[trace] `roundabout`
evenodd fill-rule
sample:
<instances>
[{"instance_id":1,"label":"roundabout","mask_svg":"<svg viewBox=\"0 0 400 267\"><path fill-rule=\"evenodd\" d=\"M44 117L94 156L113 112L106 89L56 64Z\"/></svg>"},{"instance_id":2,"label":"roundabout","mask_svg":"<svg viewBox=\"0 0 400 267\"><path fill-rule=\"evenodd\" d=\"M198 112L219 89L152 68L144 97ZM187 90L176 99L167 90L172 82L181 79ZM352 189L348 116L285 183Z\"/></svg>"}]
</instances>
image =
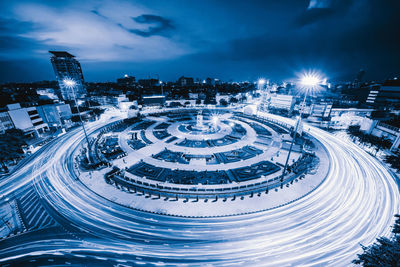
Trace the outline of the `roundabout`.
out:
<instances>
[{"instance_id":1,"label":"roundabout","mask_svg":"<svg viewBox=\"0 0 400 267\"><path fill-rule=\"evenodd\" d=\"M0 241L0 263L5 264L10 263L32 265L31 260L38 260L43 257L61 265L67 263L84 262L98 265L193 266L213 265L218 266L347 266L361 250L360 244L369 245L378 237L390 235L394 214L399 213L400 202L398 186L393 175L375 159L354 145L317 128L305 126L306 131L315 147L302 147L306 151L315 153L319 160L314 170L310 168L303 179L287 181L266 193L263 188L262 194L241 191L225 197L224 192L216 194L200 191L202 195L196 203L196 195L180 195L164 196L173 190L167 188L159 198L152 190L150 194L140 190L128 189L115 182L107 183L104 175L113 167L106 167L96 171L85 171L74 161L82 148L83 132L77 129L67 134L41 150L35 158L6 180L1 181L2 196L15 200L17 204L28 195L34 203L33 195L37 197L58 226L26 231L22 234ZM143 121L121 125L119 117L112 117L87 125L93 142L105 127L97 146L119 169L123 179L124 166L130 168L142 162L166 169L179 163L179 171L193 171L192 163L176 162L174 156L154 158L158 153L165 151L164 143L170 151L202 156L209 155L209 145L183 146L176 145L186 137L178 137L171 127L174 122L162 121L164 114L151 114ZM275 126L293 125L293 120L262 113L258 116L276 124L270 127L244 116L240 118L224 118L222 113L219 121L232 120L246 130L246 137L233 143L226 141L222 147L213 141L212 154L221 153L250 146L265 151L242 161L214 164L209 160L196 161L195 172L202 166L210 171L226 171L224 165L245 163L237 168L250 167L248 160L262 161L266 160L279 167L278 171L238 183L251 184L254 192L258 182L269 180L278 175L282 168L276 159L264 154L279 150L282 157L287 139ZM259 137L247 136L256 132L257 124L271 132L272 139L281 140L280 146L261 147L255 144ZM219 183L219 179L214 180L208 179L209 183L185 184L178 181L167 181L168 185L178 188L204 188L235 187L233 182ZM165 130L171 135L160 139L150 133ZM108 149L102 138L110 139L113 149ZM149 210L156 203L162 203L159 210ZM294 163L301 159L301 155L294 153ZM325 178L319 177L318 172L325 169ZM137 139L146 146L127 140L135 140L135 131ZM149 183L160 183L145 176ZM153 151L150 147L159 147L159 152ZM20 213L23 218L25 213L20 205ZM204 216L191 216L201 212ZM225 137L215 136L214 141ZM137 154L142 149L149 149ZM323 150L317 149L320 144Z\"/></svg>"},{"instance_id":2,"label":"roundabout","mask_svg":"<svg viewBox=\"0 0 400 267\"><path fill-rule=\"evenodd\" d=\"M92 190L107 199L131 208L161 214L189 217L206 217L245 214L274 208L295 201L316 188L324 180L329 169L329 158L324 146L308 133L297 137L288 165L288 174L281 176L288 153L290 141L290 125L278 121L263 119L240 112L231 112L227 110L208 110L204 109L149 114L143 118L114 123L91 135L93 143L89 152L92 162L107 160L107 168L101 166L94 170L80 170L80 180ZM79 157L77 150L74 157Z\"/></svg>"}]
</instances>

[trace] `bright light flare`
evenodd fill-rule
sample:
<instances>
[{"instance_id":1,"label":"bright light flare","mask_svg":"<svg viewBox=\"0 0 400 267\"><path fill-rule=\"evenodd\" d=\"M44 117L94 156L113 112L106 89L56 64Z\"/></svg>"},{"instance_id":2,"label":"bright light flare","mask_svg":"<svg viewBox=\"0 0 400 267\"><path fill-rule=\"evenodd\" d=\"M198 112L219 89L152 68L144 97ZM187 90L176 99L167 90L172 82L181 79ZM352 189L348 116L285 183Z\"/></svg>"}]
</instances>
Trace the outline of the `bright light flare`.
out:
<instances>
[{"instance_id":1,"label":"bright light flare","mask_svg":"<svg viewBox=\"0 0 400 267\"><path fill-rule=\"evenodd\" d=\"M70 78L67 78L63 80L64 85L68 88L72 88L76 85L76 81L74 81L74 80Z\"/></svg>"},{"instance_id":2,"label":"bright light flare","mask_svg":"<svg viewBox=\"0 0 400 267\"><path fill-rule=\"evenodd\" d=\"M321 81L318 76L310 74L305 74L301 79L301 84L304 86L310 87L314 87L321 83Z\"/></svg>"},{"instance_id":3,"label":"bright light flare","mask_svg":"<svg viewBox=\"0 0 400 267\"><path fill-rule=\"evenodd\" d=\"M257 83L260 85L264 85L266 82L266 80L262 78L258 79Z\"/></svg>"}]
</instances>

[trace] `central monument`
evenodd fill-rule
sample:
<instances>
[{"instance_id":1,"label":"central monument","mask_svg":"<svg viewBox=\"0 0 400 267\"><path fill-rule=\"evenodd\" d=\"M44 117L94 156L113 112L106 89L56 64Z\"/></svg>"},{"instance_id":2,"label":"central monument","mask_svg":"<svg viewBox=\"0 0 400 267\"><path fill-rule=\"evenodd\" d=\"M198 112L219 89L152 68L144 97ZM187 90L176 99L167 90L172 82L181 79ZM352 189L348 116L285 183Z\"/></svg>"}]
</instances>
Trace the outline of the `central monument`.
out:
<instances>
[{"instance_id":1,"label":"central monument","mask_svg":"<svg viewBox=\"0 0 400 267\"><path fill-rule=\"evenodd\" d=\"M202 111L199 111L197 115L196 126L197 129L202 129L204 128L203 119Z\"/></svg>"}]
</instances>

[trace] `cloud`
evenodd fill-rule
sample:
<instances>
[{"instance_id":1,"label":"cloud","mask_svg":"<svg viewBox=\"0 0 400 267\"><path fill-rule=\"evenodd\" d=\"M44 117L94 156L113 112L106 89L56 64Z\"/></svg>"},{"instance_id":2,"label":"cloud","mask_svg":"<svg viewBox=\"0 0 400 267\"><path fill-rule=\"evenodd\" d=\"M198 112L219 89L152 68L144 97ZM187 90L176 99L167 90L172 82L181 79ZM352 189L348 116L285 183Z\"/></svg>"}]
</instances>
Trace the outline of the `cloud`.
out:
<instances>
[{"instance_id":1,"label":"cloud","mask_svg":"<svg viewBox=\"0 0 400 267\"><path fill-rule=\"evenodd\" d=\"M9 79L6 62L24 59L33 63L24 65L26 72L35 72L38 77L43 77L43 68L32 68L34 61L40 61L50 69L48 50L66 50L77 56L82 63L86 78L94 80L104 80L129 71L143 77L155 72L162 76L167 72L172 78L181 74L217 77L224 74L233 78L249 77L253 75L272 75L282 78L282 73L311 65L319 65L324 68L353 74L364 67L369 75L371 67L377 69L377 73L384 73L391 69L398 70L400 61L398 16L396 12L400 7L400 0L289 0L271 1L255 0L250 3L239 0L166 1L158 0L96 0L80 1L21 0L0 2L0 63L0 79Z\"/></svg>"},{"instance_id":2,"label":"cloud","mask_svg":"<svg viewBox=\"0 0 400 267\"><path fill-rule=\"evenodd\" d=\"M94 2L86 3L78 8L70 5L59 7L40 4L23 2L16 5L13 9L15 19L7 27L1 22L0 31L8 32L7 40L3 40L4 46L8 46L21 40L21 44L27 41L33 42L26 49L25 57L28 53L45 55L47 50L62 49L69 51L82 60L95 61L132 61L139 62L147 60L160 60L180 56L191 52L190 47L179 41L169 37L174 28L172 21L161 16L152 14L146 9L124 1L119 4L114 1L105 1L100 3ZM14 51L4 51L0 55L7 53L16 55ZM34 46L35 50L30 49Z\"/></svg>"},{"instance_id":3,"label":"cloud","mask_svg":"<svg viewBox=\"0 0 400 267\"><path fill-rule=\"evenodd\" d=\"M128 29L129 32L145 37L148 37L156 35L163 36L169 36L170 31L174 29L175 28L170 20L162 17L160 16L148 14L144 14L136 17L132 17L132 19L136 22L140 24L147 25L148 28L144 30L136 29Z\"/></svg>"},{"instance_id":4,"label":"cloud","mask_svg":"<svg viewBox=\"0 0 400 267\"><path fill-rule=\"evenodd\" d=\"M296 24L300 26L304 26L310 24L312 24L321 20L329 17L335 14L344 14L353 3L353 0L310 0L309 4L307 8L296 20Z\"/></svg>"}]
</instances>

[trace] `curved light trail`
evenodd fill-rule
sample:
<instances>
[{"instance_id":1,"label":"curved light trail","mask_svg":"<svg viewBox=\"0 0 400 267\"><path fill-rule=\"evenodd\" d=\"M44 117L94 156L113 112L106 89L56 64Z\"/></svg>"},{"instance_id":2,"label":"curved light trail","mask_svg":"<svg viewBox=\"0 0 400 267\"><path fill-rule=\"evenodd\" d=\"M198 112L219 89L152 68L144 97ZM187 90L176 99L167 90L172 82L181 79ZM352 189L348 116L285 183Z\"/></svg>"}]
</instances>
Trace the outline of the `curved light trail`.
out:
<instances>
[{"instance_id":1,"label":"curved light trail","mask_svg":"<svg viewBox=\"0 0 400 267\"><path fill-rule=\"evenodd\" d=\"M39 251L55 255L75 255L81 253L93 253L106 260L111 258L122 259L132 264L167 265L203 265L210 264L222 266L242 265L253 266L348 266L361 250L360 244L369 245L379 236L390 234L394 219L393 215L400 212L400 198L398 186L389 171L374 158L353 144L339 139L324 131L310 126L310 133L322 142L330 155L331 167L326 179L317 189L295 202L272 210L245 215L211 218L187 218L166 216L136 211L109 201L89 190L71 174L73 170L73 160L70 156L84 136L79 130L65 136L53 146L40 152L34 161L24 167L32 171L33 165L37 160L42 159L43 165L35 171L32 178L21 178L25 172L14 176L10 184L15 186L33 178L38 193L51 209L52 213L91 236L82 241L70 240L61 243L51 239L40 242L34 241L0 250L0 258L13 259ZM89 128L91 132L100 125L94 125ZM13 188L7 186L2 194ZM279 120L292 121L279 117Z\"/></svg>"}]
</instances>

